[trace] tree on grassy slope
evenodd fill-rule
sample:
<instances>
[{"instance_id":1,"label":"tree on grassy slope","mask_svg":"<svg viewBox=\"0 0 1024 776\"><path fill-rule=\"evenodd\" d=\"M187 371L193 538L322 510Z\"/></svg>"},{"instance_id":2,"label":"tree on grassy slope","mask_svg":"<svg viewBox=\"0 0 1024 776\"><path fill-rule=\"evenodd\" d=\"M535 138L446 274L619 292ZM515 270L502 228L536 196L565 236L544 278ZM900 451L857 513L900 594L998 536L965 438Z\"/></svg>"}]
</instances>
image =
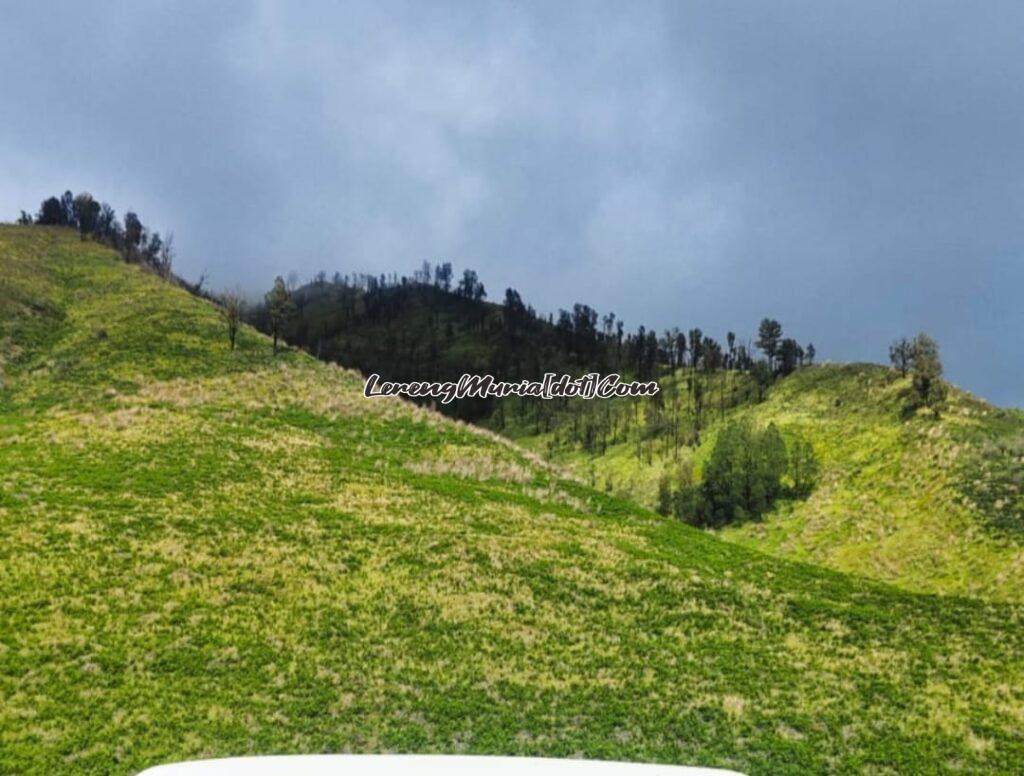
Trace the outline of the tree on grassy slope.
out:
<instances>
[{"instance_id":1,"label":"tree on grassy slope","mask_svg":"<svg viewBox=\"0 0 1024 776\"><path fill-rule=\"evenodd\" d=\"M763 401L766 395L768 387L771 385L772 379L771 368L766 360L761 359L754 363L751 367L751 373L757 388L757 395L758 401Z\"/></svg>"},{"instance_id":2,"label":"tree on grassy slope","mask_svg":"<svg viewBox=\"0 0 1024 776\"><path fill-rule=\"evenodd\" d=\"M796 370L801 365L804 355L803 349L793 338L783 338L778 346L778 359L777 370L780 375L784 376L789 374Z\"/></svg>"},{"instance_id":3,"label":"tree on grassy slope","mask_svg":"<svg viewBox=\"0 0 1024 776\"><path fill-rule=\"evenodd\" d=\"M241 320L243 303L240 297L237 293L229 292L223 295L221 302L220 314L227 327L228 336L231 350L235 350L237 335Z\"/></svg>"},{"instance_id":4,"label":"tree on grassy slope","mask_svg":"<svg viewBox=\"0 0 1024 776\"><path fill-rule=\"evenodd\" d=\"M935 418L939 418L947 397L947 388L942 378L943 370L937 342L926 334L922 333L915 337L912 344L913 352L912 381L915 403L914 409L921 406L929 407Z\"/></svg>"},{"instance_id":5,"label":"tree on grassy slope","mask_svg":"<svg viewBox=\"0 0 1024 776\"><path fill-rule=\"evenodd\" d=\"M760 431L748 422L731 422L720 432L705 469L697 506L696 522L711 527L719 527L731 522L760 517L782 493L782 478L787 469L787 453L784 441L774 424Z\"/></svg>"},{"instance_id":6,"label":"tree on grassy slope","mask_svg":"<svg viewBox=\"0 0 1024 776\"><path fill-rule=\"evenodd\" d=\"M808 440L798 437L792 440L788 453L790 477L792 481L792 490L794 495L801 498L805 498L810 494L817 482L820 475L820 467L812 445Z\"/></svg>"},{"instance_id":7,"label":"tree on grassy slope","mask_svg":"<svg viewBox=\"0 0 1024 776\"><path fill-rule=\"evenodd\" d=\"M889 349L889 356L892 366L899 372L901 377L906 377L913 363L913 344L904 337L892 343Z\"/></svg>"},{"instance_id":8,"label":"tree on grassy slope","mask_svg":"<svg viewBox=\"0 0 1024 776\"><path fill-rule=\"evenodd\" d=\"M59 198L55 197L50 197L42 202L36 217L36 223L40 225L66 226L64 211Z\"/></svg>"},{"instance_id":9,"label":"tree on grassy slope","mask_svg":"<svg viewBox=\"0 0 1024 776\"><path fill-rule=\"evenodd\" d=\"M782 336L782 326L777 320L766 318L761 321L758 331L758 338L756 342L757 347L763 351L767 357L770 369L774 371L775 363L775 359Z\"/></svg>"},{"instance_id":10,"label":"tree on grassy slope","mask_svg":"<svg viewBox=\"0 0 1024 776\"><path fill-rule=\"evenodd\" d=\"M132 211L128 211L125 215L124 224L124 241L123 245L125 261L130 263L135 260L139 247L143 240L144 228L137 214Z\"/></svg>"},{"instance_id":11,"label":"tree on grassy slope","mask_svg":"<svg viewBox=\"0 0 1024 776\"><path fill-rule=\"evenodd\" d=\"M272 289L265 296L268 319L273 339L273 352L277 354L278 342L284 326L295 310L295 304L282 276L276 276Z\"/></svg>"},{"instance_id":12,"label":"tree on grassy slope","mask_svg":"<svg viewBox=\"0 0 1024 776\"><path fill-rule=\"evenodd\" d=\"M82 192L73 199L73 212L78 227L80 238L83 242L94 230L100 213L100 205L89 192Z\"/></svg>"}]
</instances>

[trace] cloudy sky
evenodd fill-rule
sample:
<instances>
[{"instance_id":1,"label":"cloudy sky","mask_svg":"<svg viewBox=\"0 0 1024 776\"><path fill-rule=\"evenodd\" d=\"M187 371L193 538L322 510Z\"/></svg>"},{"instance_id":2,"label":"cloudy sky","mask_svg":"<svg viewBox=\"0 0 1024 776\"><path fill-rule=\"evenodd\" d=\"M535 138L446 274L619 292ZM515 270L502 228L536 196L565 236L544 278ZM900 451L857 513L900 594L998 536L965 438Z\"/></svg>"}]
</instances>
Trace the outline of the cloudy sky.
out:
<instances>
[{"instance_id":1,"label":"cloudy sky","mask_svg":"<svg viewBox=\"0 0 1024 776\"><path fill-rule=\"evenodd\" d=\"M951 379L995 402L1024 406L1024 6L1018 2L721 3L711 2L301 3L69 3L5 8L0 29L0 218L11 219L53 192L85 189L176 238L178 272L193 278L206 271L213 286L262 290L279 273L410 271L425 258L477 269L494 299L510 284L543 312L583 301L647 327L698 326L722 339L728 328L749 336L765 314L782 319L786 331L833 360L884 360L891 339L926 329L940 341Z\"/></svg>"}]
</instances>

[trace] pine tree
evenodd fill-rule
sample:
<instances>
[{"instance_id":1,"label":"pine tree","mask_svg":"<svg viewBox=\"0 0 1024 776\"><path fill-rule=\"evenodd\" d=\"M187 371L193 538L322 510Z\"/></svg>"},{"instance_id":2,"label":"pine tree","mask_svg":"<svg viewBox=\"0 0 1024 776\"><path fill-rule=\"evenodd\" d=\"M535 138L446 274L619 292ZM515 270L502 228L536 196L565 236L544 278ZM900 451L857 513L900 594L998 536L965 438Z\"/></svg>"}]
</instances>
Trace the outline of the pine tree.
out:
<instances>
[{"instance_id":1,"label":"pine tree","mask_svg":"<svg viewBox=\"0 0 1024 776\"><path fill-rule=\"evenodd\" d=\"M775 359L782 336L782 326L777 320L766 318L760 322L756 346L763 351L768 358L769 369L774 371L775 363Z\"/></svg>"}]
</instances>

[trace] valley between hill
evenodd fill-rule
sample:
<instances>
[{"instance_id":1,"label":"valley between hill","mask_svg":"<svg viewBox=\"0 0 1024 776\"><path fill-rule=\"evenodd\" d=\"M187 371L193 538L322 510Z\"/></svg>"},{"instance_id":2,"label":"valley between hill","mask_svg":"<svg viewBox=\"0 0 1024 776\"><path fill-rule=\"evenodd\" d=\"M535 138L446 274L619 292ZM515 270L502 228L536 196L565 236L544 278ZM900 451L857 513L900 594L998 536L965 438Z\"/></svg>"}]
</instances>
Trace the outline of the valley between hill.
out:
<instances>
[{"instance_id":1,"label":"valley between hill","mask_svg":"<svg viewBox=\"0 0 1024 776\"><path fill-rule=\"evenodd\" d=\"M826 364L802 368L773 385L763 402L747 402L719 413L716 402L721 383L726 391L746 376L724 373L712 376L707 392L710 398L700 445L695 448L680 446L677 454L666 435L651 438L633 411L622 412L615 441L601 452L589 453L567 439L569 426L587 423L589 417L604 410L595 403L558 416L552 432L538 434L528 425L507 429L515 440L571 469L595 487L655 508L662 479L674 486L679 472L691 467L698 478L724 425L744 419L761 428L773 423L787 439L798 438L811 442L821 466L820 482L807 499L783 499L762 518L730 524L716 532L723 539L777 555L894 583L907 590L976 596L1012 601L1024 601L1024 411L998 409L954 387L950 391L947 407L938 421L925 412L909 418L902 417L911 382L888 368L870 364ZM683 407L692 401L682 369L674 377L662 378L662 404L669 405L674 394Z\"/></svg>"}]
</instances>

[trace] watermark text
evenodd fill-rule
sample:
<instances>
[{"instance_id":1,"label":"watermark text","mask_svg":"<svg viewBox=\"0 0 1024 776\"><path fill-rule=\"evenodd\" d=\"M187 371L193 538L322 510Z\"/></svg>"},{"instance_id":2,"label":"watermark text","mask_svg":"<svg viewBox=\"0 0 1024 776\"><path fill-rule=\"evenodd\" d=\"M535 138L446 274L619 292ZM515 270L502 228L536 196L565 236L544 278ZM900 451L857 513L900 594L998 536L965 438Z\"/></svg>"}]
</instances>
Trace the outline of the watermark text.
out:
<instances>
[{"instance_id":1,"label":"watermark text","mask_svg":"<svg viewBox=\"0 0 1024 776\"><path fill-rule=\"evenodd\" d=\"M504 398L512 396L546 399L563 398L599 399L653 396L659 392L658 382L624 382L618 374L601 375L597 373L589 373L577 378L567 374L546 373L540 381L499 381L491 375L462 375L457 381L441 382L416 381L410 382L387 382L375 373L366 378L363 397L399 396L437 399L442 405L463 398Z\"/></svg>"}]
</instances>

